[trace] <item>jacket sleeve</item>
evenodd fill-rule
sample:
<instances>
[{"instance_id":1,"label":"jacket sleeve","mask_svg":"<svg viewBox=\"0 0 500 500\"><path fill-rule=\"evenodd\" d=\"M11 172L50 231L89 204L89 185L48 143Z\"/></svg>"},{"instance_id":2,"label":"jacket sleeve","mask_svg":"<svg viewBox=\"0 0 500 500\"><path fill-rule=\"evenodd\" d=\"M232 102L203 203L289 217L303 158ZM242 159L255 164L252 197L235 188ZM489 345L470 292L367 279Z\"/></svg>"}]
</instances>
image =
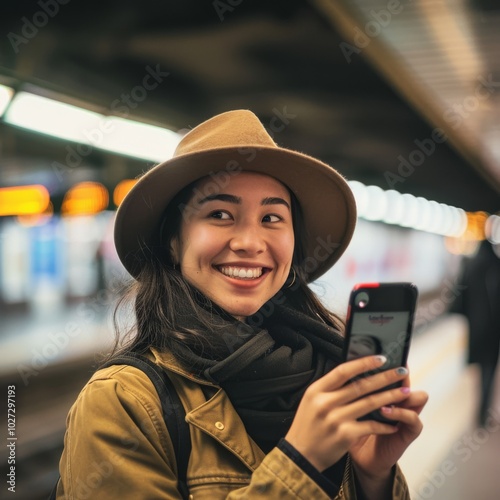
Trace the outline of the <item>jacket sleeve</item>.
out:
<instances>
[{"instance_id":1,"label":"jacket sleeve","mask_svg":"<svg viewBox=\"0 0 500 500\"><path fill-rule=\"evenodd\" d=\"M351 467L349 466L344 478L341 490L338 497L334 500L369 500L369 497L361 492L357 494L356 489L356 481L353 475ZM398 464L394 465L394 475L393 479L391 500L411 500L410 494L406 480Z\"/></svg>"},{"instance_id":2,"label":"jacket sleeve","mask_svg":"<svg viewBox=\"0 0 500 500\"><path fill-rule=\"evenodd\" d=\"M396 466L395 476L393 486L393 500L411 500L410 494L406 480L398 464Z\"/></svg>"},{"instance_id":3,"label":"jacket sleeve","mask_svg":"<svg viewBox=\"0 0 500 500\"><path fill-rule=\"evenodd\" d=\"M313 498L319 500L331 498L288 457L278 448L274 448L264 459L260 466L253 473L250 486L233 491L227 498L233 500L240 499L261 499L290 498L308 500ZM356 494L355 480L351 472L351 467L347 466L340 491L334 500L361 500ZM392 500L411 500L406 481L400 468L396 464L392 495Z\"/></svg>"},{"instance_id":4,"label":"jacket sleeve","mask_svg":"<svg viewBox=\"0 0 500 500\"><path fill-rule=\"evenodd\" d=\"M307 500L313 499L322 500L331 499L322 488L306 474L303 471L297 464L288 457L278 448L274 448L264 459L252 474L250 484L246 487L238 489L230 493L227 498L231 500L242 499L268 499L283 498Z\"/></svg>"},{"instance_id":5,"label":"jacket sleeve","mask_svg":"<svg viewBox=\"0 0 500 500\"><path fill-rule=\"evenodd\" d=\"M170 439L165 433L164 423L160 422L161 414L158 410L160 403L156 390L147 377L141 377L136 370L121 366L115 366L96 373L83 390L68 415L64 449L60 463L60 478L57 490L57 499L71 499L90 498L98 500L116 498L124 499L139 498L146 500L159 498L180 499L177 487L177 477L176 463L169 460L173 455L173 448ZM119 378L115 379L113 375L121 371Z\"/></svg>"}]
</instances>

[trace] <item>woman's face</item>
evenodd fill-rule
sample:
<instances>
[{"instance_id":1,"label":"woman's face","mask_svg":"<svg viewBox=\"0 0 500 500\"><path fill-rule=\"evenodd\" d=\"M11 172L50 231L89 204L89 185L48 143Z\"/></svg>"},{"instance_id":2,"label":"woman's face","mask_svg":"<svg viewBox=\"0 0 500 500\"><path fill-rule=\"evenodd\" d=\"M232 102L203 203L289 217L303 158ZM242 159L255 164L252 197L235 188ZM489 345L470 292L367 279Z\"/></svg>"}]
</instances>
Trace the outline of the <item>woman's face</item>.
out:
<instances>
[{"instance_id":1,"label":"woman's face","mask_svg":"<svg viewBox=\"0 0 500 500\"><path fill-rule=\"evenodd\" d=\"M202 179L194 188L194 195L183 210L180 235L172 241L172 258L179 264L182 275L201 292L232 315L240 319L253 314L281 289L289 274L294 248L294 235L292 222L291 201L288 190L278 180L266 175L247 172L240 172L231 177L224 187L219 187L213 178Z\"/></svg>"}]
</instances>

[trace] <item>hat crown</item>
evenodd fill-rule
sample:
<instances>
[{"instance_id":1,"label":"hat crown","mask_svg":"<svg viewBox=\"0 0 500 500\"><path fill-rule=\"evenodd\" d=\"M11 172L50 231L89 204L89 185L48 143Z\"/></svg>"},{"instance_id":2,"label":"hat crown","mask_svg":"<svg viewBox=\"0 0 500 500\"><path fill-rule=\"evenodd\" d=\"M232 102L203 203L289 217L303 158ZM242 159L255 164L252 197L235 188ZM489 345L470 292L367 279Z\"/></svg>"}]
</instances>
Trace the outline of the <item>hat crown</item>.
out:
<instances>
[{"instance_id":1,"label":"hat crown","mask_svg":"<svg viewBox=\"0 0 500 500\"><path fill-rule=\"evenodd\" d=\"M185 135L180 142L175 150L174 157L187 154L214 149L256 146L267 147L278 147L255 114L248 110L236 110L220 114L204 122Z\"/></svg>"}]
</instances>

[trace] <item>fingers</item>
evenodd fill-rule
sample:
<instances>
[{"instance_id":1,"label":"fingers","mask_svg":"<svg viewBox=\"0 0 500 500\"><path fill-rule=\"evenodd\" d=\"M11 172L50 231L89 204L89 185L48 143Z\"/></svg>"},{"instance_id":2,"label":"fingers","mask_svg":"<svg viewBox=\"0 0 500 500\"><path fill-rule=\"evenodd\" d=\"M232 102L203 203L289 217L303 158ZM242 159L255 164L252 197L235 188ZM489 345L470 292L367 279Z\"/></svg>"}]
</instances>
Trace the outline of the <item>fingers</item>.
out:
<instances>
[{"instance_id":1,"label":"fingers","mask_svg":"<svg viewBox=\"0 0 500 500\"><path fill-rule=\"evenodd\" d=\"M427 402L429 397L427 393L423 391L413 391L406 400L399 404L399 407L413 410L415 412L419 415Z\"/></svg>"},{"instance_id":2,"label":"fingers","mask_svg":"<svg viewBox=\"0 0 500 500\"><path fill-rule=\"evenodd\" d=\"M407 377L408 371L405 367L401 367L394 369L386 370L373 375L359 378L353 381L342 389L338 394L343 396L345 400L341 400L342 403L356 399L396 384L402 383Z\"/></svg>"},{"instance_id":3,"label":"fingers","mask_svg":"<svg viewBox=\"0 0 500 500\"><path fill-rule=\"evenodd\" d=\"M383 371L367 376L361 376L382 366L384 359L378 356L371 356L342 364L311 386L306 398L314 399L315 395L321 398L316 400L320 402L324 413L328 413L333 408L349 407L346 417L357 418L384 405L397 403L408 397L409 389L402 390L382 390L389 386L400 385L408 376L408 370L403 367ZM358 400L364 400L359 404L351 407L349 405ZM382 393L378 395L368 396L374 393ZM353 381L353 377L359 377Z\"/></svg>"},{"instance_id":4,"label":"fingers","mask_svg":"<svg viewBox=\"0 0 500 500\"><path fill-rule=\"evenodd\" d=\"M343 386L353 378L367 372L380 368L386 362L386 358L382 356L369 356L342 363L315 383L317 390L327 392L337 390Z\"/></svg>"},{"instance_id":5,"label":"fingers","mask_svg":"<svg viewBox=\"0 0 500 500\"><path fill-rule=\"evenodd\" d=\"M417 436L420 434L423 428L423 424L419 417L418 413L412 410L399 407L395 406L389 407L382 407L380 411L383 416L392 420L399 422L400 425L405 424L407 430L409 430L412 435Z\"/></svg>"},{"instance_id":6,"label":"fingers","mask_svg":"<svg viewBox=\"0 0 500 500\"><path fill-rule=\"evenodd\" d=\"M413 439L421 433L423 426L419 416L428 399L428 394L423 391L415 391L409 395L406 399L397 405L392 406L380 407L381 414L390 419L397 421L405 426L406 430L413 436Z\"/></svg>"},{"instance_id":7,"label":"fingers","mask_svg":"<svg viewBox=\"0 0 500 500\"><path fill-rule=\"evenodd\" d=\"M357 419L369 413L384 407L392 407L393 404L397 404L402 402L409 397L409 389L406 387L398 387L396 388L376 393L365 396L343 407L342 412L345 419Z\"/></svg>"},{"instance_id":8,"label":"fingers","mask_svg":"<svg viewBox=\"0 0 500 500\"><path fill-rule=\"evenodd\" d=\"M398 432L398 428L395 426L373 420L364 420L362 421L357 421L355 426L352 427L353 435L353 439L355 439L363 436L374 435L385 435L394 434Z\"/></svg>"}]
</instances>

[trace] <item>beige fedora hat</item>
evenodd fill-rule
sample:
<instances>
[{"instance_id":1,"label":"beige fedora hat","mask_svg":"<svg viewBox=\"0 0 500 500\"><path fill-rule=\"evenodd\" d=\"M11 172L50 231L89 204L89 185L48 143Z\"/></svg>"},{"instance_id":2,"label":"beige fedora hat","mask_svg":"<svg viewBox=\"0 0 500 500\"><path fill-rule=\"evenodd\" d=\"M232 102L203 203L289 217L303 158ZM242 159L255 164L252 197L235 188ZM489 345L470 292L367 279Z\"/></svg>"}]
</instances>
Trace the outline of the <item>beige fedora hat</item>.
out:
<instances>
[{"instance_id":1,"label":"beige fedora hat","mask_svg":"<svg viewBox=\"0 0 500 500\"><path fill-rule=\"evenodd\" d=\"M351 239L356 224L356 206L352 192L344 178L335 170L323 162L302 153L279 147L273 140L255 114L248 110L236 110L220 114L200 124L182 138L172 158L155 166L142 176L120 204L116 215L114 235L117 252L122 263L132 276L137 277L146 256L144 248L160 244L160 230L167 205L180 190L196 180L211 175L215 185L223 186L228 177L243 171L257 172L272 176L288 187L296 196L302 208L307 240L303 242L306 257L300 267L308 282L312 282L326 272L341 256Z\"/></svg>"}]
</instances>

